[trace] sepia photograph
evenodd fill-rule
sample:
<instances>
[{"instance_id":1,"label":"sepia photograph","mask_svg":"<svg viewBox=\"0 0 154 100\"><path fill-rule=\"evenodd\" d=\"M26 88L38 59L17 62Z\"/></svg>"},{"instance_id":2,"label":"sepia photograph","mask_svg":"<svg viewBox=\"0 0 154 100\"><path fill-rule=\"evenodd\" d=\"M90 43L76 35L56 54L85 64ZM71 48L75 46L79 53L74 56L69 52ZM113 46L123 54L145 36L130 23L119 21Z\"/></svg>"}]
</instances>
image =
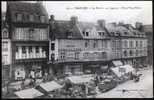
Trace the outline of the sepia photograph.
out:
<instances>
[{"instance_id":1,"label":"sepia photograph","mask_svg":"<svg viewBox=\"0 0 154 100\"><path fill-rule=\"evenodd\" d=\"M152 1L42 1L39 0L35 1L1 1L1 76L1 99L11 99L42 98L40 99L49 98L102 98L153 98L153 26Z\"/></svg>"}]
</instances>

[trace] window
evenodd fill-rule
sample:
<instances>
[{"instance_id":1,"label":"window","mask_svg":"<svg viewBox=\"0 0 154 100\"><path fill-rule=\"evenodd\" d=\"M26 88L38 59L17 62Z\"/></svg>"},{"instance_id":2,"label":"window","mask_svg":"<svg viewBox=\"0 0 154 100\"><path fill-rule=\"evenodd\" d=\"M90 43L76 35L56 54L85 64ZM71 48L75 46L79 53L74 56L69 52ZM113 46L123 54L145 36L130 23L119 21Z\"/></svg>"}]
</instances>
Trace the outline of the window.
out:
<instances>
[{"instance_id":1,"label":"window","mask_svg":"<svg viewBox=\"0 0 154 100\"><path fill-rule=\"evenodd\" d=\"M104 40L102 40L102 46L104 49Z\"/></svg>"},{"instance_id":2,"label":"window","mask_svg":"<svg viewBox=\"0 0 154 100\"><path fill-rule=\"evenodd\" d=\"M89 32L86 32L86 36L89 36Z\"/></svg>"},{"instance_id":3,"label":"window","mask_svg":"<svg viewBox=\"0 0 154 100\"><path fill-rule=\"evenodd\" d=\"M98 42L96 41L94 41L93 47L96 48L98 46Z\"/></svg>"},{"instance_id":4,"label":"window","mask_svg":"<svg viewBox=\"0 0 154 100\"><path fill-rule=\"evenodd\" d=\"M29 38L30 40L33 39L33 35L34 29L30 28L32 29L29 29Z\"/></svg>"},{"instance_id":5,"label":"window","mask_svg":"<svg viewBox=\"0 0 154 100\"><path fill-rule=\"evenodd\" d=\"M133 45L133 41L129 41L129 45L132 49Z\"/></svg>"},{"instance_id":6,"label":"window","mask_svg":"<svg viewBox=\"0 0 154 100\"><path fill-rule=\"evenodd\" d=\"M85 45L85 47L88 47L88 44L86 40Z\"/></svg>"},{"instance_id":7,"label":"window","mask_svg":"<svg viewBox=\"0 0 154 100\"><path fill-rule=\"evenodd\" d=\"M136 47L138 47L138 41L136 41Z\"/></svg>"},{"instance_id":8,"label":"window","mask_svg":"<svg viewBox=\"0 0 154 100\"><path fill-rule=\"evenodd\" d=\"M127 51L124 51L124 55L126 58L127 54Z\"/></svg>"},{"instance_id":9,"label":"window","mask_svg":"<svg viewBox=\"0 0 154 100\"><path fill-rule=\"evenodd\" d=\"M128 43L125 39L124 43L124 47L126 47L127 49L128 45Z\"/></svg>"},{"instance_id":10,"label":"window","mask_svg":"<svg viewBox=\"0 0 154 100\"><path fill-rule=\"evenodd\" d=\"M133 51L131 49L129 53L130 53L130 56L133 56Z\"/></svg>"},{"instance_id":11,"label":"window","mask_svg":"<svg viewBox=\"0 0 154 100\"><path fill-rule=\"evenodd\" d=\"M141 40L140 42L140 47L144 46L143 45L143 42Z\"/></svg>"},{"instance_id":12,"label":"window","mask_svg":"<svg viewBox=\"0 0 154 100\"><path fill-rule=\"evenodd\" d=\"M102 52L102 58L105 59L107 58L107 53L106 52Z\"/></svg>"},{"instance_id":13,"label":"window","mask_svg":"<svg viewBox=\"0 0 154 100\"><path fill-rule=\"evenodd\" d=\"M106 41L104 41L104 45L106 49L108 46L108 42Z\"/></svg>"},{"instance_id":14,"label":"window","mask_svg":"<svg viewBox=\"0 0 154 100\"><path fill-rule=\"evenodd\" d=\"M5 29L2 34L2 38L8 38L8 31Z\"/></svg>"},{"instance_id":15,"label":"window","mask_svg":"<svg viewBox=\"0 0 154 100\"><path fill-rule=\"evenodd\" d=\"M17 14L16 17L17 22L18 21L22 21L22 14Z\"/></svg>"},{"instance_id":16,"label":"window","mask_svg":"<svg viewBox=\"0 0 154 100\"><path fill-rule=\"evenodd\" d=\"M138 52L139 53L137 49L136 51L136 56L138 56Z\"/></svg>"},{"instance_id":17,"label":"window","mask_svg":"<svg viewBox=\"0 0 154 100\"><path fill-rule=\"evenodd\" d=\"M29 53L32 53L32 46L30 46L29 49Z\"/></svg>"},{"instance_id":18,"label":"window","mask_svg":"<svg viewBox=\"0 0 154 100\"><path fill-rule=\"evenodd\" d=\"M125 32L123 33L126 35L129 33Z\"/></svg>"},{"instance_id":19,"label":"window","mask_svg":"<svg viewBox=\"0 0 154 100\"><path fill-rule=\"evenodd\" d=\"M2 58L2 64L7 64L8 62L8 55L3 55Z\"/></svg>"},{"instance_id":20,"label":"window","mask_svg":"<svg viewBox=\"0 0 154 100\"><path fill-rule=\"evenodd\" d=\"M60 55L61 59L65 59L65 52L61 52L61 57Z\"/></svg>"},{"instance_id":21,"label":"window","mask_svg":"<svg viewBox=\"0 0 154 100\"><path fill-rule=\"evenodd\" d=\"M51 55L51 61L54 61L55 57L55 54L53 52Z\"/></svg>"},{"instance_id":22,"label":"window","mask_svg":"<svg viewBox=\"0 0 154 100\"><path fill-rule=\"evenodd\" d=\"M85 37L85 31L82 32Z\"/></svg>"},{"instance_id":23,"label":"window","mask_svg":"<svg viewBox=\"0 0 154 100\"><path fill-rule=\"evenodd\" d=\"M88 58L89 54L90 53L86 52L83 54L84 58Z\"/></svg>"},{"instance_id":24,"label":"window","mask_svg":"<svg viewBox=\"0 0 154 100\"><path fill-rule=\"evenodd\" d=\"M24 45L22 48L22 53L26 53L26 47Z\"/></svg>"},{"instance_id":25,"label":"window","mask_svg":"<svg viewBox=\"0 0 154 100\"><path fill-rule=\"evenodd\" d=\"M43 46L42 48L42 52L46 52L46 48L47 50L46 46Z\"/></svg>"},{"instance_id":26,"label":"window","mask_svg":"<svg viewBox=\"0 0 154 100\"><path fill-rule=\"evenodd\" d=\"M40 47L36 46L36 53L39 53L39 48Z\"/></svg>"},{"instance_id":27,"label":"window","mask_svg":"<svg viewBox=\"0 0 154 100\"><path fill-rule=\"evenodd\" d=\"M2 42L2 50L4 51L8 51L8 42Z\"/></svg>"},{"instance_id":28,"label":"window","mask_svg":"<svg viewBox=\"0 0 154 100\"><path fill-rule=\"evenodd\" d=\"M79 52L75 52L75 59L78 60L79 58Z\"/></svg>"},{"instance_id":29,"label":"window","mask_svg":"<svg viewBox=\"0 0 154 100\"><path fill-rule=\"evenodd\" d=\"M51 43L51 50L55 50L55 43Z\"/></svg>"},{"instance_id":30,"label":"window","mask_svg":"<svg viewBox=\"0 0 154 100\"><path fill-rule=\"evenodd\" d=\"M20 47L16 46L16 52L19 52L19 48Z\"/></svg>"},{"instance_id":31,"label":"window","mask_svg":"<svg viewBox=\"0 0 154 100\"><path fill-rule=\"evenodd\" d=\"M29 19L31 22L34 21L34 16L33 15L29 15Z\"/></svg>"}]
</instances>

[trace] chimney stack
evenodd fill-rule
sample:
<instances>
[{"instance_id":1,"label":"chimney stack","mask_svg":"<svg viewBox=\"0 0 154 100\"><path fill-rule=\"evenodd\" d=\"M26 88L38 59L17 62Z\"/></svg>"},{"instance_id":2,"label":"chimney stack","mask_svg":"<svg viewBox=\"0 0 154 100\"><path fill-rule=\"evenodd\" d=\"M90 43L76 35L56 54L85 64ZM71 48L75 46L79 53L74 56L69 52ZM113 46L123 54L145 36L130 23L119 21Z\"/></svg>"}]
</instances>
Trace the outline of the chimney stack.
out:
<instances>
[{"instance_id":1,"label":"chimney stack","mask_svg":"<svg viewBox=\"0 0 154 100\"><path fill-rule=\"evenodd\" d=\"M116 22L112 22L111 24L115 27L116 27Z\"/></svg>"},{"instance_id":2,"label":"chimney stack","mask_svg":"<svg viewBox=\"0 0 154 100\"><path fill-rule=\"evenodd\" d=\"M98 20L97 22L100 27L105 28L106 23L105 20L101 19L103 20Z\"/></svg>"},{"instance_id":3,"label":"chimney stack","mask_svg":"<svg viewBox=\"0 0 154 100\"><path fill-rule=\"evenodd\" d=\"M76 16L72 16L71 19L71 24L73 25L77 24L78 21L78 17Z\"/></svg>"},{"instance_id":4,"label":"chimney stack","mask_svg":"<svg viewBox=\"0 0 154 100\"><path fill-rule=\"evenodd\" d=\"M140 30L142 27L142 23L140 22L136 22L135 26L136 28L136 29Z\"/></svg>"}]
</instances>

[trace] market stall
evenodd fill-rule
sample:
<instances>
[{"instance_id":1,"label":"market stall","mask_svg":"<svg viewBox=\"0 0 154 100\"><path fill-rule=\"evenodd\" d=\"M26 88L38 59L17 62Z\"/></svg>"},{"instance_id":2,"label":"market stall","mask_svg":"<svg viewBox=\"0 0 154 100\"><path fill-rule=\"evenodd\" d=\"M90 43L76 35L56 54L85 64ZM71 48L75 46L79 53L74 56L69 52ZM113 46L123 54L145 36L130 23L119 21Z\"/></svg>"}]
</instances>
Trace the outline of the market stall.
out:
<instances>
[{"instance_id":1,"label":"market stall","mask_svg":"<svg viewBox=\"0 0 154 100\"><path fill-rule=\"evenodd\" d=\"M51 82L42 83L38 86L35 88L42 92L46 95L49 95L50 97L54 97L54 95L58 95L59 93L59 88L60 90L63 86L54 81L49 81Z\"/></svg>"},{"instance_id":2,"label":"market stall","mask_svg":"<svg viewBox=\"0 0 154 100\"><path fill-rule=\"evenodd\" d=\"M43 96L43 95L44 94L39 91L33 88L29 88L31 89L27 89L15 92L16 95L20 98L35 98Z\"/></svg>"},{"instance_id":3,"label":"market stall","mask_svg":"<svg viewBox=\"0 0 154 100\"><path fill-rule=\"evenodd\" d=\"M111 68L111 69L115 75L116 77L117 75L117 80L119 83L126 82L124 81L129 80L132 74L135 70L131 65L122 65L124 66L120 66L113 68Z\"/></svg>"},{"instance_id":4,"label":"market stall","mask_svg":"<svg viewBox=\"0 0 154 100\"><path fill-rule=\"evenodd\" d=\"M94 79L93 75L83 75L79 76L73 76L65 78L68 80L66 81L71 83L72 95L71 93L72 97L80 97L78 98L83 97L85 97L87 95L92 95L96 94L96 93L93 80L94 80Z\"/></svg>"}]
</instances>

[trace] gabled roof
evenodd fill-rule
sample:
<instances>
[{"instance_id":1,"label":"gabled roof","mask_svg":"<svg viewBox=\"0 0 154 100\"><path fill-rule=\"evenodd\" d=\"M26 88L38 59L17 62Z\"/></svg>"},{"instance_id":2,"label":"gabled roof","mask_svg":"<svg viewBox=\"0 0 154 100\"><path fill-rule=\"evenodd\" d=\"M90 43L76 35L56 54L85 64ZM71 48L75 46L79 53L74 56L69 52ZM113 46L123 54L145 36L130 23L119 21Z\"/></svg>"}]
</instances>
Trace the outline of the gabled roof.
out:
<instances>
[{"instance_id":1,"label":"gabled roof","mask_svg":"<svg viewBox=\"0 0 154 100\"><path fill-rule=\"evenodd\" d=\"M87 36L81 35L84 37L82 38L86 38L93 39L91 38L95 39L99 39L106 38L107 34L106 33L107 33L105 29L101 27L97 24L89 22L78 22L77 25L81 33L82 35L83 34L83 32L87 31L91 32L89 34L89 36ZM99 35L98 32L104 32L105 34L102 36Z\"/></svg>"},{"instance_id":2,"label":"gabled roof","mask_svg":"<svg viewBox=\"0 0 154 100\"><path fill-rule=\"evenodd\" d=\"M135 37L142 37L142 36L145 37L145 36L142 35L144 35L144 33L134 28L133 26L129 25L130 26L126 25L114 25L110 23L106 25L106 29L107 29L111 37L112 36L117 36L121 35L120 36ZM119 34L117 34L118 32Z\"/></svg>"},{"instance_id":3,"label":"gabled roof","mask_svg":"<svg viewBox=\"0 0 154 100\"><path fill-rule=\"evenodd\" d=\"M10 12L14 11L21 12L21 13L25 12L38 15L46 15L46 13L45 13L40 5L41 4L35 3L31 3L17 2L9 2L8 5L9 5L9 9L12 11Z\"/></svg>"},{"instance_id":4,"label":"gabled roof","mask_svg":"<svg viewBox=\"0 0 154 100\"><path fill-rule=\"evenodd\" d=\"M63 21L57 20L59 21L55 21L54 26L54 30L53 28L52 33L49 34L54 34L55 38L68 38L69 33L71 33L71 38L82 38L82 37L77 27L72 25L71 25L70 21Z\"/></svg>"},{"instance_id":5,"label":"gabled roof","mask_svg":"<svg viewBox=\"0 0 154 100\"><path fill-rule=\"evenodd\" d=\"M47 24L48 22L48 14L46 10L43 6L42 4L38 3L29 3L21 2L17 1L15 2L11 1L13 2L8 2L7 5L7 14L6 19L7 17L8 21L17 22L17 23L21 21L16 21L16 14L22 14L22 23L40 23ZM28 16L30 15L33 15L34 20L32 21L30 21ZM44 16L44 20L46 21L42 22L41 21L40 17L43 16Z\"/></svg>"}]
</instances>

